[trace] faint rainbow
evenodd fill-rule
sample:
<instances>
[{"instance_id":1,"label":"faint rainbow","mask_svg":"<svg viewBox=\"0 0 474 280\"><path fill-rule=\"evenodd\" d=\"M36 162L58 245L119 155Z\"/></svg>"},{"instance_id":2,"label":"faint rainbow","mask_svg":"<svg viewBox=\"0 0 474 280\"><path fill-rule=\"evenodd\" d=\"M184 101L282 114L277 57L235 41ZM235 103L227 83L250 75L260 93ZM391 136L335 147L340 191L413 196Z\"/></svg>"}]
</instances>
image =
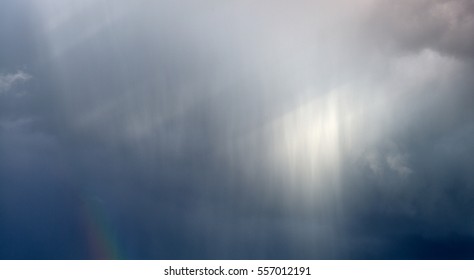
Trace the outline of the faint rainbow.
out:
<instances>
[{"instance_id":1,"label":"faint rainbow","mask_svg":"<svg viewBox=\"0 0 474 280\"><path fill-rule=\"evenodd\" d=\"M87 239L88 249L87 247L88 258L92 259L103 260L123 259L123 256L120 251L116 234L112 230L110 221L105 214L102 203L99 199L89 199L82 203L82 215L85 233Z\"/></svg>"}]
</instances>

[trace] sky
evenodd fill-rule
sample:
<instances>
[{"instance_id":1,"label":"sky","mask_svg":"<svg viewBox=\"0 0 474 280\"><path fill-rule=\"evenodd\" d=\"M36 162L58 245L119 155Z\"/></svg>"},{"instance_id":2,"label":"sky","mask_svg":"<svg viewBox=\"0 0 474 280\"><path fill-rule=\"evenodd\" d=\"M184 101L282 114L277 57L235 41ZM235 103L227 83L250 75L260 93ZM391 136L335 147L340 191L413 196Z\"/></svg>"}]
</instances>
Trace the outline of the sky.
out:
<instances>
[{"instance_id":1,"label":"sky","mask_svg":"<svg viewBox=\"0 0 474 280\"><path fill-rule=\"evenodd\" d=\"M467 0L358 0L354 1L284 0L197 1L185 0L1 0L0 13L0 259L474 259L474 2Z\"/></svg>"}]
</instances>

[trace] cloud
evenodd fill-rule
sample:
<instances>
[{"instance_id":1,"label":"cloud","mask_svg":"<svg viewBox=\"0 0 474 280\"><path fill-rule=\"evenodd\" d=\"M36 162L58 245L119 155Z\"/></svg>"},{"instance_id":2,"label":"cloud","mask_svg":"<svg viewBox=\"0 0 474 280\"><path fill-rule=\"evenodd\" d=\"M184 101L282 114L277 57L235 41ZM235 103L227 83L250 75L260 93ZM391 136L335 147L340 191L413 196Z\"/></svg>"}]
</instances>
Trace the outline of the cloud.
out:
<instances>
[{"instance_id":1,"label":"cloud","mask_svg":"<svg viewBox=\"0 0 474 280\"><path fill-rule=\"evenodd\" d=\"M370 11L365 19L369 33L369 40L373 42L385 44L385 46L398 48L407 51L416 51L427 48L432 48L445 54L454 56L460 59L468 58L472 59L474 56L474 36L472 32L474 25L474 5L472 1L466 0L423 0L413 1L405 0L394 3L391 1L381 0L379 1L373 1Z\"/></svg>"},{"instance_id":2,"label":"cloud","mask_svg":"<svg viewBox=\"0 0 474 280\"><path fill-rule=\"evenodd\" d=\"M0 77L0 93L8 92L11 88L17 84L24 82L32 78L31 77L30 75L22 71L17 71L16 73L12 74L1 74Z\"/></svg>"},{"instance_id":3,"label":"cloud","mask_svg":"<svg viewBox=\"0 0 474 280\"><path fill-rule=\"evenodd\" d=\"M1 203L7 211L0 218L0 256L43 258L91 258L88 215L101 214L91 220L105 224L112 240L126 252L125 258L382 258L427 256L437 244L448 247L453 238L461 237L458 242L472 246L473 226L469 216L472 206L474 179L472 172L474 148L474 106L472 72L472 4L468 1L384 0L332 1L228 1L216 5L214 1L113 1L31 0L31 10L2 8L0 13L17 15L10 18L33 26L12 32L2 24L0 35L14 47L0 49L0 57L9 57L9 65L28 65L35 77L34 94L15 99L3 93L0 105L0 151L8 151L0 159ZM0 76L0 93L13 91L32 76L20 71ZM440 258L453 256L435 250Z\"/></svg>"},{"instance_id":4,"label":"cloud","mask_svg":"<svg viewBox=\"0 0 474 280\"><path fill-rule=\"evenodd\" d=\"M393 170L397 172L401 177L405 177L411 174L413 171L408 167L407 162L407 157L406 155L396 154L390 154L392 155L388 155L386 159L387 161L388 166Z\"/></svg>"}]
</instances>

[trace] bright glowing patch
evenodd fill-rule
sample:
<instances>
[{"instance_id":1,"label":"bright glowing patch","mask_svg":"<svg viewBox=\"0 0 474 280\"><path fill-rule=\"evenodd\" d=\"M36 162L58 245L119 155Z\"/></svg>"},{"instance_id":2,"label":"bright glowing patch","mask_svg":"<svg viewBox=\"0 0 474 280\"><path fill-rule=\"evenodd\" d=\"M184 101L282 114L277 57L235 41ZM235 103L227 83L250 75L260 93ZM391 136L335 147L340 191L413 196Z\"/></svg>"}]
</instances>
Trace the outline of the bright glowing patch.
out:
<instances>
[{"instance_id":1,"label":"bright glowing patch","mask_svg":"<svg viewBox=\"0 0 474 280\"><path fill-rule=\"evenodd\" d=\"M289 183L295 191L302 193L306 196L310 192L319 194L328 188L339 186L339 177L341 166L341 158L350 140L351 128L351 115L340 93L332 92L324 96L315 99L302 105L273 122L269 129L271 138L267 140L271 143L269 147L269 164L280 179Z\"/></svg>"}]
</instances>

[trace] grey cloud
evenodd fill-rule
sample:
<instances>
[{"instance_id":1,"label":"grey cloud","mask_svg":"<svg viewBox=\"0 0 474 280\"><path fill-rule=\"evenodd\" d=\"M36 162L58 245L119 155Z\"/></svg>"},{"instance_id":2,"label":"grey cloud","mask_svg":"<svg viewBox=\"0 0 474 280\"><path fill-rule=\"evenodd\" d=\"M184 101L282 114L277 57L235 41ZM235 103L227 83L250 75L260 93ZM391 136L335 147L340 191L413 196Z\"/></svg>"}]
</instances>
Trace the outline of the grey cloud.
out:
<instances>
[{"instance_id":1,"label":"grey cloud","mask_svg":"<svg viewBox=\"0 0 474 280\"><path fill-rule=\"evenodd\" d=\"M474 6L471 0L450 0L428 1L422 0L420 1L397 1L396 3L389 1L375 1L370 13L366 20L369 29L375 32L375 39L381 39L381 41L371 41L374 43L414 51L422 49L429 48L457 57L461 60L467 58L472 60L474 45L473 46L474 39L471 31L474 27Z\"/></svg>"},{"instance_id":2,"label":"grey cloud","mask_svg":"<svg viewBox=\"0 0 474 280\"><path fill-rule=\"evenodd\" d=\"M472 5L467 1L358 1L350 4L343 1L229 1L225 3L182 1L30 1L31 9L8 7L32 26L13 34L0 27L0 32L18 44L31 37L31 47L9 60L12 69L24 69L35 78L24 84L29 94L14 99L9 93L0 95L0 202L4 210L0 212L0 258L98 258L87 235L91 224L106 230L110 242L122 250L122 258L420 258L472 258L462 244L471 249L474 230L470 216L474 181L472 174L473 134L472 64L470 60ZM24 72L9 75L11 92L29 77ZM11 52L0 50L0 57L7 57ZM13 244L26 244L18 249Z\"/></svg>"},{"instance_id":3,"label":"grey cloud","mask_svg":"<svg viewBox=\"0 0 474 280\"><path fill-rule=\"evenodd\" d=\"M6 74L1 74L0 77L0 93L3 93L8 91L15 85L26 81L30 79L31 77L30 75L22 71L17 71L16 73Z\"/></svg>"}]
</instances>

